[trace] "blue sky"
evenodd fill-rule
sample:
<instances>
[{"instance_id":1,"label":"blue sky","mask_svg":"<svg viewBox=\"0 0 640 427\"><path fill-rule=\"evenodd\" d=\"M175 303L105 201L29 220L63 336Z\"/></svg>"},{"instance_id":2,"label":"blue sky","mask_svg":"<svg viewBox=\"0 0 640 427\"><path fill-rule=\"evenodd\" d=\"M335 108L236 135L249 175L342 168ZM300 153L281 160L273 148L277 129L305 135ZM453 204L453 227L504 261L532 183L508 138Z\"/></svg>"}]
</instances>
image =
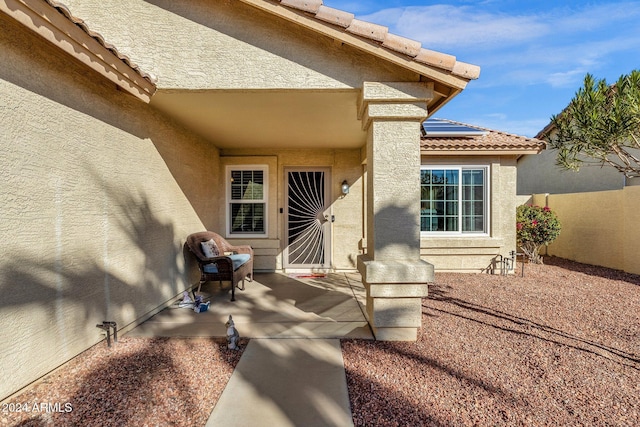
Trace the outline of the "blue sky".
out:
<instances>
[{"instance_id":1,"label":"blue sky","mask_svg":"<svg viewBox=\"0 0 640 427\"><path fill-rule=\"evenodd\" d=\"M325 5L354 13L356 18L388 26L390 32L422 42L422 47L453 55L460 61L481 66L480 78L469 83L464 91L434 116L526 136L534 136L548 124L551 116L560 112L569 102L581 86L586 72L613 83L622 75L640 68L640 2L572 0L567 1L479 0L440 1L418 0L324 0Z\"/></svg>"}]
</instances>

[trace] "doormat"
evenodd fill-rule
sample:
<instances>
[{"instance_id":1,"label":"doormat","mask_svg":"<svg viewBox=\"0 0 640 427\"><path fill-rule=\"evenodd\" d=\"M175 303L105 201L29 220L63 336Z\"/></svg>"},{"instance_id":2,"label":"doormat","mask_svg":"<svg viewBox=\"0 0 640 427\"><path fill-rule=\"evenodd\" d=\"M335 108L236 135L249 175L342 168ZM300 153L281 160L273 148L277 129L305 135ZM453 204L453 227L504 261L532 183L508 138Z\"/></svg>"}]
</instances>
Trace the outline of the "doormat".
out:
<instances>
[{"instance_id":1,"label":"doormat","mask_svg":"<svg viewBox=\"0 0 640 427\"><path fill-rule=\"evenodd\" d=\"M287 277L294 278L326 278L326 274L322 273L290 273Z\"/></svg>"}]
</instances>

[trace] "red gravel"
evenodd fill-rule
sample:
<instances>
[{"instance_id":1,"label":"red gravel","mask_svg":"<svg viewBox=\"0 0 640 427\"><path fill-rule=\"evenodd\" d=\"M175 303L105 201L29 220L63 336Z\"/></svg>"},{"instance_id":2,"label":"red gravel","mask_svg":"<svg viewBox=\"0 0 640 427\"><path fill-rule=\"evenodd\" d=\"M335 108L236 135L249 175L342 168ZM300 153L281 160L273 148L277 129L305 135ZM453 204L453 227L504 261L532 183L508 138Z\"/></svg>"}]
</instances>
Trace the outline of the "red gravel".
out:
<instances>
[{"instance_id":1,"label":"red gravel","mask_svg":"<svg viewBox=\"0 0 640 427\"><path fill-rule=\"evenodd\" d=\"M241 356L241 351L226 350L226 339L202 339L130 338L126 336L110 348L102 343L86 351L46 377L20 395L8 400L0 413L0 425L5 426L204 426L214 405L220 396ZM241 348L247 347L244 340Z\"/></svg>"},{"instance_id":2,"label":"red gravel","mask_svg":"<svg viewBox=\"0 0 640 427\"><path fill-rule=\"evenodd\" d=\"M640 426L640 276L551 258L543 265L526 265L525 277L453 274L437 274L428 299L423 299L423 326L416 343L343 340L342 347L355 426L430 426L503 425L562 426L583 425ZM103 343L88 350L8 402L21 403L54 405L41 412L0 412L0 426L16 426L204 426L242 353L226 349L225 339L149 339L125 337L110 350Z\"/></svg>"},{"instance_id":3,"label":"red gravel","mask_svg":"<svg viewBox=\"0 0 640 427\"><path fill-rule=\"evenodd\" d=\"M525 265L525 277L453 274L436 274L436 283L430 286L430 296L423 300L423 326L416 343L369 342L358 340L343 340L343 352L355 426L434 426L501 425L562 426L585 425L640 426L640 277L608 269L584 265L560 259L548 258L545 265Z\"/></svg>"}]
</instances>

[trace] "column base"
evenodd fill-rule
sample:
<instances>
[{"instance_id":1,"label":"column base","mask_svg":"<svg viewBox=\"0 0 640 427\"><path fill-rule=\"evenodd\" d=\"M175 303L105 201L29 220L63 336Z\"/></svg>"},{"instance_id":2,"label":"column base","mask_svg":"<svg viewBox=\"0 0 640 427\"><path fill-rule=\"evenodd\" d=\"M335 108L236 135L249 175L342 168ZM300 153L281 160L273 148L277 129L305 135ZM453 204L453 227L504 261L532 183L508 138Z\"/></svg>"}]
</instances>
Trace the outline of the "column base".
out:
<instances>
[{"instance_id":1,"label":"column base","mask_svg":"<svg viewBox=\"0 0 640 427\"><path fill-rule=\"evenodd\" d=\"M375 339L379 341L416 341L418 328L378 328L372 327L372 329Z\"/></svg>"},{"instance_id":2,"label":"column base","mask_svg":"<svg viewBox=\"0 0 640 427\"><path fill-rule=\"evenodd\" d=\"M428 296L428 282L433 282L434 274L433 265L421 260L409 261L373 261L364 256L360 256L358 260L358 266L366 291L366 304L368 319L376 339L386 341L416 341L418 330L421 326L422 314L422 298Z\"/></svg>"}]
</instances>

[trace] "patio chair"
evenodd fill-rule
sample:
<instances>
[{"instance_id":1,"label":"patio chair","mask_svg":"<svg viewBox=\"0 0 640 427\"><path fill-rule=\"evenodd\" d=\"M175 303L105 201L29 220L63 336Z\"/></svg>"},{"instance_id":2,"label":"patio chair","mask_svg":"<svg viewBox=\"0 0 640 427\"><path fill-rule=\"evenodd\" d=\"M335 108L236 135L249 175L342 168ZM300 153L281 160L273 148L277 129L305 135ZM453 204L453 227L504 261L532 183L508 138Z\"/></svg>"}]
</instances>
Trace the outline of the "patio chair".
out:
<instances>
[{"instance_id":1,"label":"patio chair","mask_svg":"<svg viewBox=\"0 0 640 427\"><path fill-rule=\"evenodd\" d=\"M197 292L200 292L202 284L208 281L219 281L221 285L223 280L231 282L231 301L235 301L235 288L244 290L244 279L253 280L253 250L249 245L239 246L233 246L216 232L204 231L189 235L186 240L186 244L190 251L195 255L201 275ZM238 285L242 281L242 288Z\"/></svg>"}]
</instances>

